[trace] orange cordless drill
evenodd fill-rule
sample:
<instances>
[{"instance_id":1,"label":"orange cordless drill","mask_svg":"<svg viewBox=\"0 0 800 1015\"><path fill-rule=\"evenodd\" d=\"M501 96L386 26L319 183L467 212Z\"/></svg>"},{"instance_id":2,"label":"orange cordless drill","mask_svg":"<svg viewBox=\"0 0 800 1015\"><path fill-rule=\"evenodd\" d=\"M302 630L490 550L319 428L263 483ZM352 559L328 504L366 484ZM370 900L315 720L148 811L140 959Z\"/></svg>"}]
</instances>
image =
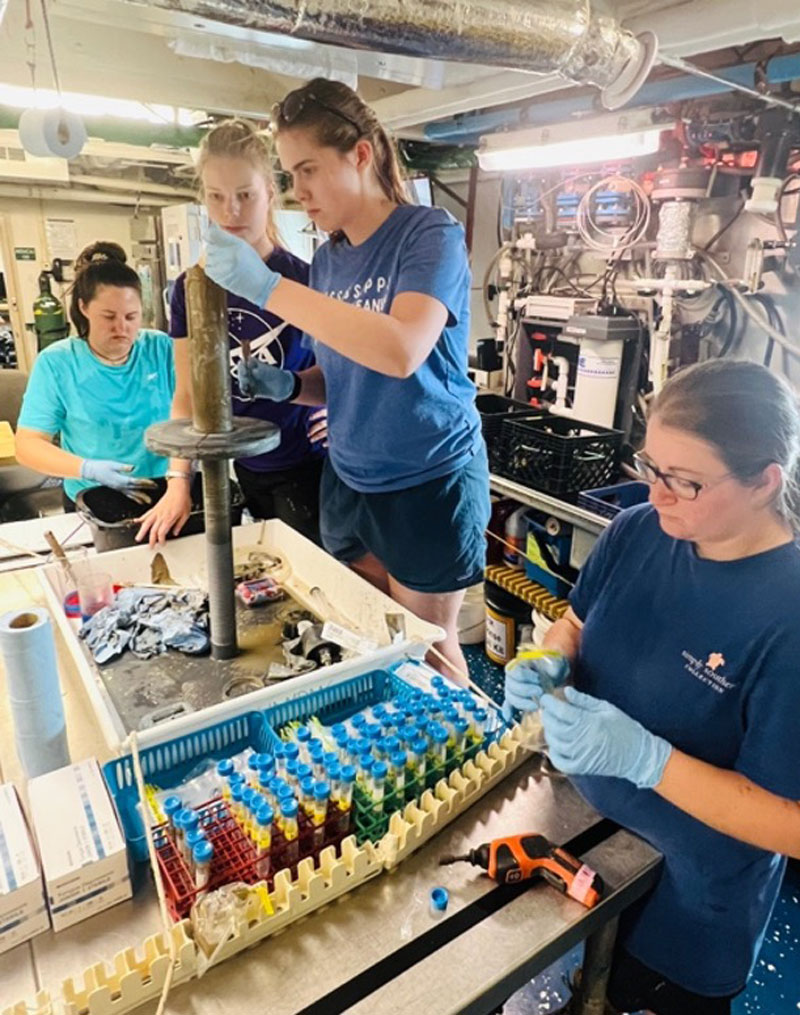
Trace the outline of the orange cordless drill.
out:
<instances>
[{"instance_id":1,"label":"orange cordless drill","mask_svg":"<svg viewBox=\"0 0 800 1015\"><path fill-rule=\"evenodd\" d=\"M516 883L539 876L563 893L573 898L588 908L592 908L601 898L604 888L600 875L561 848L554 845L542 834L527 833L518 835L499 838L483 844L463 855L446 855L439 860L440 866L461 861L469 862L487 871L489 876L500 884Z\"/></svg>"}]
</instances>

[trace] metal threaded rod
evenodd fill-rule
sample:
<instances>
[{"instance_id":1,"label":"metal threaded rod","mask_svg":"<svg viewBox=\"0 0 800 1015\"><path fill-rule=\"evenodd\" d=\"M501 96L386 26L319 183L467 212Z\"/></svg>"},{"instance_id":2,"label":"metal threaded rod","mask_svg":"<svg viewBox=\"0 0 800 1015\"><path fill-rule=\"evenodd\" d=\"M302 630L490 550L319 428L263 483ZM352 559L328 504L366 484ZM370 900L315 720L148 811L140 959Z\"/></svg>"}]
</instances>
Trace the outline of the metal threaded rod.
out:
<instances>
[{"instance_id":1,"label":"metal threaded rod","mask_svg":"<svg viewBox=\"0 0 800 1015\"><path fill-rule=\"evenodd\" d=\"M226 293L206 277L202 268L196 266L188 269L186 276L186 303L191 366L193 427L199 434L229 432L233 430ZM206 460L202 463L211 646L212 658L228 660L237 654L231 523L231 501L227 459Z\"/></svg>"}]
</instances>

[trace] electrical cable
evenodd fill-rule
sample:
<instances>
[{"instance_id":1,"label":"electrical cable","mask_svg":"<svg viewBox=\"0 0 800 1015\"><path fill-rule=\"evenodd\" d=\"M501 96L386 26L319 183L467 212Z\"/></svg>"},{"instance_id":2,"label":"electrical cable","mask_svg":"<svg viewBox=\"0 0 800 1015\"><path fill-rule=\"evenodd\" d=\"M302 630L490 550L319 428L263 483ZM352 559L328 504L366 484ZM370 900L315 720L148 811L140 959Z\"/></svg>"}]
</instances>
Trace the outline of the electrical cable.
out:
<instances>
[{"instance_id":1,"label":"electrical cable","mask_svg":"<svg viewBox=\"0 0 800 1015\"><path fill-rule=\"evenodd\" d=\"M704 251L698 251L719 275L717 283L721 290L729 291L749 318L762 330L774 339L776 343L790 355L800 360L800 348L790 343L785 335L769 324L767 320L752 307L736 287L734 282L726 276L718 262L709 254Z\"/></svg>"},{"instance_id":2,"label":"electrical cable","mask_svg":"<svg viewBox=\"0 0 800 1015\"><path fill-rule=\"evenodd\" d=\"M651 211L650 200L642 187L634 180L615 173L598 181L589 188L580 200L576 213L575 225L579 235L588 248L610 255L620 254L641 240L645 236L650 223ZM623 193L625 189L634 195L634 221L621 233L613 232L599 224L593 216L592 204L596 194L601 190L613 189L616 185Z\"/></svg>"},{"instance_id":3,"label":"electrical cable","mask_svg":"<svg viewBox=\"0 0 800 1015\"><path fill-rule=\"evenodd\" d=\"M756 301L764 307L767 313L770 325L778 330L785 336L786 333L782 318L775 304L774 300L768 293L757 292L750 295L750 299ZM768 334L763 361L764 366L770 367L775 344L774 339Z\"/></svg>"},{"instance_id":4,"label":"electrical cable","mask_svg":"<svg viewBox=\"0 0 800 1015\"><path fill-rule=\"evenodd\" d=\"M734 214L711 238L702 248L703 252L708 252L714 245L737 220L745 209L746 199L742 198L739 206Z\"/></svg>"}]
</instances>

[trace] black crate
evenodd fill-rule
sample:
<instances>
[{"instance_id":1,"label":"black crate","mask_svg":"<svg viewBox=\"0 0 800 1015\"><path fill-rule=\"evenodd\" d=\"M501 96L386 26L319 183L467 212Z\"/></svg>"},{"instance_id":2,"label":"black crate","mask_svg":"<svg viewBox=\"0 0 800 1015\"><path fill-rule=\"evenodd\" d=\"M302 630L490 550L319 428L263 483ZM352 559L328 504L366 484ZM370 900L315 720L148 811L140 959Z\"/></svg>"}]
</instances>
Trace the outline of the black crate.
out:
<instances>
[{"instance_id":1,"label":"black crate","mask_svg":"<svg viewBox=\"0 0 800 1015\"><path fill-rule=\"evenodd\" d=\"M545 418L526 420L507 418L502 421L494 471L537 490L554 495L577 495L580 491L609 485L617 478L623 436L623 432L562 416L550 415Z\"/></svg>"},{"instance_id":2,"label":"black crate","mask_svg":"<svg viewBox=\"0 0 800 1015\"><path fill-rule=\"evenodd\" d=\"M501 425L504 420L512 417L518 419L535 419L544 415L544 410L538 410L524 402L501 395L492 393L485 393L476 395L476 406L481 418L482 432L486 444L490 467L490 471L496 471L493 467L498 454L501 437Z\"/></svg>"}]
</instances>

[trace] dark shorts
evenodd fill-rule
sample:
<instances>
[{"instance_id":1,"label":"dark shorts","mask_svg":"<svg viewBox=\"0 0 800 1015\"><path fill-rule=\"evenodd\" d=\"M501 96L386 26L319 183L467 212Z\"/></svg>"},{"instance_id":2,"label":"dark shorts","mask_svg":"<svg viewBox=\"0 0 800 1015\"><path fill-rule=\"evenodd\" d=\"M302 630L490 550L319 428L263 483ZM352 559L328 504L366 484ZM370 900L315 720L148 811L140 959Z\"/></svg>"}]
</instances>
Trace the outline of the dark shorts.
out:
<instances>
[{"instance_id":1,"label":"dark shorts","mask_svg":"<svg viewBox=\"0 0 800 1015\"><path fill-rule=\"evenodd\" d=\"M430 594L452 592L482 581L486 550L485 531L490 515L488 467L485 445L481 442L480 448L467 464L455 472L410 488L391 492L365 494L348 487L338 476L328 460L324 466L321 489L321 533L324 547L340 561L350 563L370 552L376 556L395 580L410 589Z\"/></svg>"},{"instance_id":2,"label":"dark shorts","mask_svg":"<svg viewBox=\"0 0 800 1015\"><path fill-rule=\"evenodd\" d=\"M731 1015L731 1002L735 994L723 997L709 997L693 993L666 979L659 973L640 962L623 949L618 948L615 954L607 991L608 1000L619 1012L637 1012L645 1008L659 1015Z\"/></svg>"},{"instance_id":3,"label":"dark shorts","mask_svg":"<svg viewBox=\"0 0 800 1015\"><path fill-rule=\"evenodd\" d=\"M316 543L320 544L319 515L320 483L324 459L320 456L306 461L290 469L271 472L258 472L235 462L234 467L248 510L257 519L278 518Z\"/></svg>"}]
</instances>

